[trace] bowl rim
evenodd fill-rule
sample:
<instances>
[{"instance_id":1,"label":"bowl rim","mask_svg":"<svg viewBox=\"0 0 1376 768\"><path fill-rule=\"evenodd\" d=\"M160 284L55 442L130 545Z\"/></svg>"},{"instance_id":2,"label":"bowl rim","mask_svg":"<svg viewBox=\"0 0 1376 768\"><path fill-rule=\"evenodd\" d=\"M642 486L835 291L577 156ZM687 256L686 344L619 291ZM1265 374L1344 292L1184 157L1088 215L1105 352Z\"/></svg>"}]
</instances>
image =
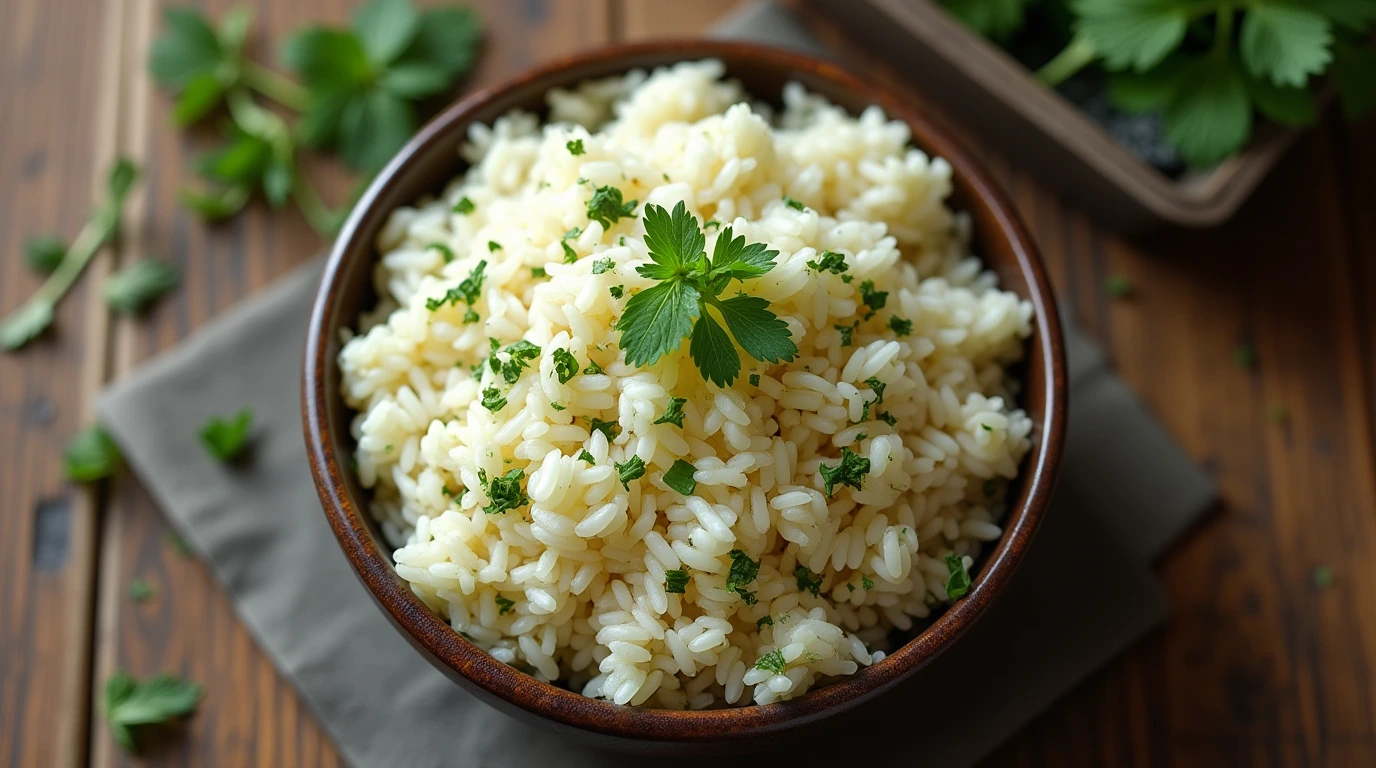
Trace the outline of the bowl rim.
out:
<instances>
[{"instance_id":1,"label":"bowl rim","mask_svg":"<svg viewBox=\"0 0 1376 768\"><path fill-rule=\"evenodd\" d=\"M442 110L399 151L363 193L334 242L310 315L302 384L303 429L310 466L326 517L354 571L369 592L413 644L454 678L490 700L504 701L558 725L630 740L699 743L735 740L798 727L850 708L887 690L923 668L973 626L1001 592L1022 560L1047 508L1064 442L1067 396L1063 339L1052 289L1036 247L1008 199L969 150L941 122L910 103L911 96L865 83L828 60L756 43L691 39L617 44L555 59L473 92ZM384 550L374 544L367 522L350 497L343 478L346 465L334 455L326 377L333 368L326 355L338 283L350 253L374 255L373 243L357 243L366 214L432 143L472 123L472 114L512 91L559 76L563 71L605 66L626 58L671 55L679 61L719 58L749 59L767 68L804 71L853 91L911 127L914 145L946 160L974 197L986 203L999 231L987 235L1006 240L1026 283L1034 317L1034 333L1028 357L1041 357L1045 404L1039 436L1025 460L1021 503L1009 509L1002 536L974 579L971 590L927 628L882 660L839 682L811 690L797 698L779 703L696 711L633 708L595 699L541 681L497 660L462 637L403 585Z\"/></svg>"}]
</instances>

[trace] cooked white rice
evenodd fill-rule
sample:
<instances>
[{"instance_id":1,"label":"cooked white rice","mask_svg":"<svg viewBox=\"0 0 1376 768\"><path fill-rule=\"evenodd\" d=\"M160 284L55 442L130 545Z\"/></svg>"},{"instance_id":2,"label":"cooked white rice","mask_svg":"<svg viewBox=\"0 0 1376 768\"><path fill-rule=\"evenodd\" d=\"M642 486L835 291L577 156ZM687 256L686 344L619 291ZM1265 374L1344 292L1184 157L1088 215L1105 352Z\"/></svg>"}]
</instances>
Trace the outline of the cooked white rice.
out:
<instances>
[{"instance_id":1,"label":"cooked white rice","mask_svg":"<svg viewBox=\"0 0 1376 768\"><path fill-rule=\"evenodd\" d=\"M438 198L396 210L379 238L376 283L381 300L340 353L346 399L355 410L356 471L374 494L371 508L394 546L397 572L429 606L495 659L619 704L693 709L784 700L882 659L890 631L911 629L947 601L948 552L970 566L984 544L999 538L1003 488L1029 447L1030 419L1014 407L1004 366L1021 357L1032 308L996 282L969 251L968 220L946 207L951 167L909 146L909 130L872 107L856 118L791 84L776 118L747 98L716 61L702 61L551 92L549 124L520 111L472 129L463 154L473 167ZM626 365L614 326L628 297L654 284L633 270L648 259L641 213L646 202L671 208L680 200L701 220L722 222L706 231L708 253L723 226L780 252L773 271L743 288L772 302L801 352L790 364L766 365L743 355L744 371L728 390L704 382L684 348L643 369ZM504 346L525 338L541 352L512 386L489 369L490 337ZM844 446L871 461L862 491L846 486L825 497L818 465L835 465ZM638 207L606 230L586 214L593 186L618 187ZM530 503L495 515L483 481L520 468ZM734 548L760 563L753 606L724 587ZM425 305L465 279L484 260L486 276L470 323L462 300L431 311ZM661 480L677 458L696 465L694 496L685 498ZM555 349L604 369L558 382ZM858 290L867 279L889 293L885 307L867 321ZM826 250L844 253L850 280L805 266ZM649 471L624 490L614 466L636 455ZM686 398L684 425L656 424L672 397ZM479 403L485 387L499 388L510 404L493 413ZM666 593L666 569L690 574L685 594ZM799 565L821 577L819 595L799 587ZM589 426L593 417L618 422L615 440ZM562 237L574 228L577 262L565 263ZM892 316L912 320L912 334L899 338L889 324ZM779 650L782 673L754 665ZM849 347L836 328L860 321ZM882 404L873 402L872 376L886 385ZM606 258L615 267L594 275L593 263ZM566 144L579 138L586 152L575 157ZM466 215L452 210L465 197L474 205Z\"/></svg>"}]
</instances>

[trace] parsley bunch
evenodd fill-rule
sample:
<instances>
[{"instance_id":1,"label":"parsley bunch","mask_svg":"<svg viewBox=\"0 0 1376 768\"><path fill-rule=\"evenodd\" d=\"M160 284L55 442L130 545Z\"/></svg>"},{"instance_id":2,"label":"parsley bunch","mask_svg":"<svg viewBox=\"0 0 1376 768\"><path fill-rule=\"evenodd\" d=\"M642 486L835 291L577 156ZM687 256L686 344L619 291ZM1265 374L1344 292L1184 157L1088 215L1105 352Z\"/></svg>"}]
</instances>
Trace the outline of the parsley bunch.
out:
<instances>
[{"instance_id":1,"label":"parsley bunch","mask_svg":"<svg viewBox=\"0 0 1376 768\"><path fill-rule=\"evenodd\" d=\"M1053 87L1095 62L1110 74L1109 94L1116 106L1128 113L1160 112L1167 139L1190 165L1203 168L1216 165L1242 149L1250 138L1257 113L1285 127L1315 123L1318 116L1310 89L1315 78L1328 74L1350 118L1376 112L1376 50L1367 44L1367 35L1376 21L1376 0L1039 0L1054 12L1070 14L1074 36L1068 46L1038 72L1040 79ZM1025 9L1035 0L943 0L950 11L995 40L1008 36L1023 25Z\"/></svg>"},{"instance_id":2,"label":"parsley bunch","mask_svg":"<svg viewBox=\"0 0 1376 768\"><path fill-rule=\"evenodd\" d=\"M759 243L746 245L744 236L734 237L730 226L718 235L710 261L705 253L705 237L696 219L680 201L671 212L651 203L644 208L645 240L652 263L636 267L638 274L659 283L630 297L617 327L628 364L641 366L655 363L660 357L679 348L684 338L691 334L690 354L704 379L723 387L731 385L742 368L736 344L757 361L774 363L792 360L798 352L785 323L769 310L769 301L742 293L722 300L720 296L732 281L759 278L773 269L776 252ZM725 322L725 329L712 312Z\"/></svg>"},{"instance_id":3,"label":"parsley bunch","mask_svg":"<svg viewBox=\"0 0 1376 768\"><path fill-rule=\"evenodd\" d=\"M217 27L196 8L172 8L165 12L165 34L153 43L148 67L156 82L176 95L173 113L178 125L192 125L224 107L228 115L225 145L199 158L196 170L210 185L205 191L183 191L183 203L210 221L235 216L259 191L274 209L293 201L311 225L325 235L335 232L348 210L331 210L300 172L300 145L334 151L354 170L370 174L382 166L416 130L418 104L445 91L472 66L478 47L479 27L476 15L464 8L416 9L409 0L372 0L355 11L348 28L313 26L291 36L283 50L283 60L301 77L299 84L250 59L244 51L252 16L242 9L227 13ZM255 97L263 97L300 116L294 123L260 104Z\"/></svg>"}]
</instances>

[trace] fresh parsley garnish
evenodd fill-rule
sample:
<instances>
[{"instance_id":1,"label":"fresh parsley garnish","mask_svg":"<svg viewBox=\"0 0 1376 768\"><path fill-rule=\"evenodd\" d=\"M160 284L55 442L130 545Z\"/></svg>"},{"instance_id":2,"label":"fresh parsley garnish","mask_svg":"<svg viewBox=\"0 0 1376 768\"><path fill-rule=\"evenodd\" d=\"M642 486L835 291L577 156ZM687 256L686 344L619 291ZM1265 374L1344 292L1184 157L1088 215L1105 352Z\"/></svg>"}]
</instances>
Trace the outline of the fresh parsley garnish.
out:
<instances>
[{"instance_id":1,"label":"fresh parsley garnish","mask_svg":"<svg viewBox=\"0 0 1376 768\"><path fill-rule=\"evenodd\" d=\"M765 626L774 626L774 621L769 615L765 615L756 621L757 629L761 629Z\"/></svg>"},{"instance_id":2,"label":"fresh parsley garnish","mask_svg":"<svg viewBox=\"0 0 1376 768\"><path fill-rule=\"evenodd\" d=\"M590 419L590 432L601 431L604 435L609 443L612 442L620 431L620 427L617 421L613 420L607 421L595 417Z\"/></svg>"},{"instance_id":3,"label":"fresh parsley garnish","mask_svg":"<svg viewBox=\"0 0 1376 768\"><path fill-rule=\"evenodd\" d=\"M495 598L495 602L499 609L499 615L504 615L512 611L515 605L515 601L509 599L499 594Z\"/></svg>"},{"instance_id":4,"label":"fresh parsley garnish","mask_svg":"<svg viewBox=\"0 0 1376 768\"><path fill-rule=\"evenodd\" d=\"M586 375L599 375L604 373L604 371L600 365L590 358L588 366L584 367L583 374Z\"/></svg>"},{"instance_id":5,"label":"fresh parsley garnish","mask_svg":"<svg viewBox=\"0 0 1376 768\"><path fill-rule=\"evenodd\" d=\"M519 378L522 372L530 366L532 360L539 356L540 348L532 342L523 339L508 346L501 351L508 358L500 363L500 372L506 384L510 385L515 383ZM491 359L495 361L500 359L495 351Z\"/></svg>"},{"instance_id":6,"label":"fresh parsley garnish","mask_svg":"<svg viewBox=\"0 0 1376 768\"><path fill-rule=\"evenodd\" d=\"M542 279L548 277L547 269L544 267L531 267L531 275L532 279Z\"/></svg>"},{"instance_id":7,"label":"fresh parsley garnish","mask_svg":"<svg viewBox=\"0 0 1376 768\"><path fill-rule=\"evenodd\" d=\"M596 461L592 454L585 449L582 449L577 458L591 465L595 465Z\"/></svg>"},{"instance_id":8,"label":"fresh parsley garnish","mask_svg":"<svg viewBox=\"0 0 1376 768\"><path fill-rule=\"evenodd\" d=\"M464 323L470 323L475 322L479 319L473 305L481 298L482 287L485 280L485 269L488 263L482 259L460 284L447 290L442 297L427 299L425 305L428 311L434 312L447 305L457 306L460 301L467 303L468 309L464 317Z\"/></svg>"},{"instance_id":9,"label":"fresh parsley garnish","mask_svg":"<svg viewBox=\"0 0 1376 768\"><path fill-rule=\"evenodd\" d=\"M451 263L456 257L454 251L446 244L438 242L432 242L426 246L426 249L433 249L440 253L445 264Z\"/></svg>"},{"instance_id":10,"label":"fresh parsley garnish","mask_svg":"<svg viewBox=\"0 0 1376 768\"><path fill-rule=\"evenodd\" d=\"M696 488L697 483L694 476L696 470L693 464L682 459L676 459L673 465L663 476L664 483L677 492L685 496L692 495Z\"/></svg>"},{"instance_id":11,"label":"fresh parsley garnish","mask_svg":"<svg viewBox=\"0 0 1376 768\"><path fill-rule=\"evenodd\" d=\"M809 592L814 596L818 596L822 583L822 576L813 573L810 569L803 565L798 565L795 569L794 573L797 587L800 591L804 590Z\"/></svg>"},{"instance_id":12,"label":"fresh parsley garnish","mask_svg":"<svg viewBox=\"0 0 1376 768\"><path fill-rule=\"evenodd\" d=\"M783 201L786 206L800 212L806 211L804 204L788 195L783 195Z\"/></svg>"},{"instance_id":13,"label":"fresh parsley garnish","mask_svg":"<svg viewBox=\"0 0 1376 768\"><path fill-rule=\"evenodd\" d=\"M619 188L608 186L596 187L587 205L587 213L589 220L599 222L605 231L622 218L628 218L633 217L638 200L623 201L623 194Z\"/></svg>"},{"instance_id":14,"label":"fresh parsley garnish","mask_svg":"<svg viewBox=\"0 0 1376 768\"><path fill-rule=\"evenodd\" d=\"M897 418L890 413L886 412L885 413L877 414L876 418L880 419L893 428L897 423Z\"/></svg>"},{"instance_id":15,"label":"fresh parsley garnish","mask_svg":"<svg viewBox=\"0 0 1376 768\"><path fill-rule=\"evenodd\" d=\"M688 582L689 576L686 570L678 569L665 569L665 589L666 593L677 594L686 594L686 586Z\"/></svg>"},{"instance_id":16,"label":"fresh parsley garnish","mask_svg":"<svg viewBox=\"0 0 1376 768\"><path fill-rule=\"evenodd\" d=\"M758 659L754 666L755 668L781 674L786 670L786 664L781 649L775 649Z\"/></svg>"},{"instance_id":17,"label":"fresh parsley garnish","mask_svg":"<svg viewBox=\"0 0 1376 768\"><path fill-rule=\"evenodd\" d=\"M844 325L838 324L833 326L837 330L840 336L840 343L842 347L849 347L853 345L853 335L858 326L858 320L850 325Z\"/></svg>"},{"instance_id":18,"label":"fresh parsley garnish","mask_svg":"<svg viewBox=\"0 0 1376 768\"><path fill-rule=\"evenodd\" d=\"M835 274L841 274L849 270L844 254L824 250L819 259L806 262L806 266L819 273L828 272Z\"/></svg>"},{"instance_id":19,"label":"fresh parsley garnish","mask_svg":"<svg viewBox=\"0 0 1376 768\"><path fill-rule=\"evenodd\" d=\"M944 558L949 574L945 587L947 593L950 599L954 600L963 597L968 591L971 585L971 581L962 559L953 553L947 553Z\"/></svg>"},{"instance_id":20,"label":"fresh parsley garnish","mask_svg":"<svg viewBox=\"0 0 1376 768\"><path fill-rule=\"evenodd\" d=\"M123 749L132 754L137 752L136 730L141 726L161 724L194 712L202 695L201 687L170 675L160 675L141 682L121 671L116 671L105 683L101 708L115 740Z\"/></svg>"},{"instance_id":21,"label":"fresh parsley garnish","mask_svg":"<svg viewBox=\"0 0 1376 768\"><path fill-rule=\"evenodd\" d=\"M675 397L671 397L664 414L655 420L654 424L672 424L682 428L684 415L683 406L687 402L687 398Z\"/></svg>"},{"instance_id":22,"label":"fresh parsley garnish","mask_svg":"<svg viewBox=\"0 0 1376 768\"><path fill-rule=\"evenodd\" d=\"M561 384L565 384L573 378L578 372L578 362L572 353L565 349L557 348L552 352L554 363L554 369L558 380Z\"/></svg>"},{"instance_id":23,"label":"fresh parsley garnish","mask_svg":"<svg viewBox=\"0 0 1376 768\"><path fill-rule=\"evenodd\" d=\"M130 599L135 602L142 603L151 599L155 593L151 584L145 578L139 577L132 580L129 585L128 590Z\"/></svg>"},{"instance_id":24,"label":"fresh parsley garnish","mask_svg":"<svg viewBox=\"0 0 1376 768\"><path fill-rule=\"evenodd\" d=\"M623 285L617 285L609 288L609 293L613 299L623 299L625 289Z\"/></svg>"},{"instance_id":25,"label":"fresh parsley garnish","mask_svg":"<svg viewBox=\"0 0 1376 768\"><path fill-rule=\"evenodd\" d=\"M882 404L884 401L884 394L887 385L875 377L871 377L865 381L876 395L875 403Z\"/></svg>"},{"instance_id":26,"label":"fresh parsley garnish","mask_svg":"<svg viewBox=\"0 0 1376 768\"><path fill-rule=\"evenodd\" d=\"M909 319L901 318L897 316L891 316L889 323L889 327L898 337L905 337L911 335L913 328L913 321Z\"/></svg>"},{"instance_id":27,"label":"fresh parsley garnish","mask_svg":"<svg viewBox=\"0 0 1376 768\"><path fill-rule=\"evenodd\" d=\"M761 381L761 374L750 374L748 380L750 385L758 387Z\"/></svg>"},{"instance_id":28,"label":"fresh parsley garnish","mask_svg":"<svg viewBox=\"0 0 1376 768\"><path fill-rule=\"evenodd\" d=\"M874 583L872 579L866 575L862 574L861 585L866 590L870 590L874 588Z\"/></svg>"},{"instance_id":29,"label":"fresh parsley garnish","mask_svg":"<svg viewBox=\"0 0 1376 768\"><path fill-rule=\"evenodd\" d=\"M835 487L841 485L849 486L861 491L864 478L870 470L870 460L859 455L847 448L842 448L841 462L834 466L820 465L818 470L822 476L827 496L832 496Z\"/></svg>"},{"instance_id":30,"label":"fresh parsley garnish","mask_svg":"<svg viewBox=\"0 0 1376 768\"><path fill-rule=\"evenodd\" d=\"M644 476L646 472L646 467L643 460L637 455L633 455L629 460L623 463L618 463L614 462L614 465L624 489L629 490L629 482Z\"/></svg>"},{"instance_id":31,"label":"fresh parsley garnish","mask_svg":"<svg viewBox=\"0 0 1376 768\"><path fill-rule=\"evenodd\" d=\"M653 263L636 267L639 274L659 283L630 298L617 325L628 364L646 366L680 347L684 338L691 333L690 352L704 379L728 387L740 372L742 362L726 330L708 310L709 306L720 315L737 343L756 360L775 363L794 359L798 351L789 334L788 325L768 309L769 301L742 293L724 300L718 298L731 281L758 278L773 269L776 253L761 243L746 245L744 237L733 237L729 226L718 236L711 261L705 255L705 238L696 221L680 201L671 214L657 204L645 206L646 243Z\"/></svg>"},{"instance_id":32,"label":"fresh parsley garnish","mask_svg":"<svg viewBox=\"0 0 1376 768\"><path fill-rule=\"evenodd\" d=\"M492 503L484 507L485 514L499 514L527 505L530 500L521 484L524 474L523 469L512 469L503 476L494 478L483 484ZM479 477L485 477L484 473Z\"/></svg>"},{"instance_id":33,"label":"fresh parsley garnish","mask_svg":"<svg viewBox=\"0 0 1376 768\"><path fill-rule=\"evenodd\" d=\"M575 227L564 233L560 241L561 246L564 253L565 263L573 263L577 261L578 256L568 241L573 238L577 238L581 233L581 228Z\"/></svg>"},{"instance_id":34,"label":"fresh parsley garnish","mask_svg":"<svg viewBox=\"0 0 1376 768\"><path fill-rule=\"evenodd\" d=\"M35 271L44 274L50 274L58 267L66 255L68 248L67 244L54 236L39 236L28 239L25 243L25 249L26 263Z\"/></svg>"},{"instance_id":35,"label":"fresh parsley garnish","mask_svg":"<svg viewBox=\"0 0 1376 768\"><path fill-rule=\"evenodd\" d=\"M475 210L475 205L467 196L463 197L453 206L452 211L457 214L463 215L467 215L471 213Z\"/></svg>"},{"instance_id":36,"label":"fresh parsley garnish","mask_svg":"<svg viewBox=\"0 0 1376 768\"><path fill-rule=\"evenodd\" d=\"M865 317L867 319L886 306L888 291L875 291L875 285L873 280L866 280L861 283L860 290L862 301L870 310Z\"/></svg>"},{"instance_id":37,"label":"fresh parsley garnish","mask_svg":"<svg viewBox=\"0 0 1376 768\"><path fill-rule=\"evenodd\" d=\"M494 387L483 388L480 405L494 414L505 408L508 403L507 399L500 390Z\"/></svg>"},{"instance_id":38,"label":"fresh parsley garnish","mask_svg":"<svg viewBox=\"0 0 1376 768\"><path fill-rule=\"evenodd\" d=\"M556 402L550 400L550 405L554 410L559 411L563 411L567 409L567 407Z\"/></svg>"},{"instance_id":39,"label":"fresh parsley garnish","mask_svg":"<svg viewBox=\"0 0 1376 768\"><path fill-rule=\"evenodd\" d=\"M105 301L114 311L128 315L136 314L156 299L176 286L179 279L179 272L171 265L155 260L142 260L123 268L109 277L104 285Z\"/></svg>"},{"instance_id":40,"label":"fresh parsley garnish","mask_svg":"<svg viewBox=\"0 0 1376 768\"><path fill-rule=\"evenodd\" d=\"M495 241L488 241L487 245L489 252L495 252L502 249L502 245Z\"/></svg>"},{"instance_id":41,"label":"fresh parsley garnish","mask_svg":"<svg viewBox=\"0 0 1376 768\"><path fill-rule=\"evenodd\" d=\"M252 408L243 408L232 417L225 419L213 416L202 426L199 432L200 439L207 452L213 457L222 462L231 462L240 457L248 445L254 414Z\"/></svg>"},{"instance_id":42,"label":"fresh parsley garnish","mask_svg":"<svg viewBox=\"0 0 1376 768\"><path fill-rule=\"evenodd\" d=\"M118 227L124 202L138 174L138 168L128 159L119 158L107 176L107 198L92 214L76 237L55 269L41 287L18 309L0 320L0 349L11 350L19 348L40 335L52 322L56 306L100 249L114 237Z\"/></svg>"},{"instance_id":43,"label":"fresh parsley garnish","mask_svg":"<svg viewBox=\"0 0 1376 768\"><path fill-rule=\"evenodd\" d=\"M576 139L567 142L566 147L571 155L577 156L585 154L584 144L582 139Z\"/></svg>"},{"instance_id":44,"label":"fresh parsley garnish","mask_svg":"<svg viewBox=\"0 0 1376 768\"><path fill-rule=\"evenodd\" d=\"M755 594L745 589L745 586L755 581L758 575L760 563L752 559L740 549L733 549L728 553L732 561L725 583L727 591L739 594L747 606L758 602Z\"/></svg>"},{"instance_id":45,"label":"fresh parsley garnish","mask_svg":"<svg viewBox=\"0 0 1376 768\"><path fill-rule=\"evenodd\" d=\"M615 263L611 258L597 259L593 262L591 268L592 274L597 275L605 273L615 268Z\"/></svg>"}]
</instances>

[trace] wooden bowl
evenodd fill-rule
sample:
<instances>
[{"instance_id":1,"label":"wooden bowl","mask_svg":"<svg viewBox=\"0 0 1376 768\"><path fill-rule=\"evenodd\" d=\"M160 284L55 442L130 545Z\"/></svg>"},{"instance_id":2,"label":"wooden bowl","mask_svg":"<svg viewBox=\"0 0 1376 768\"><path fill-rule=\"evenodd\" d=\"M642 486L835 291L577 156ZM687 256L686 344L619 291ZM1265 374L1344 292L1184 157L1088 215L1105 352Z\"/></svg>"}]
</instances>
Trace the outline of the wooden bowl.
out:
<instances>
[{"instance_id":1,"label":"wooden bowl","mask_svg":"<svg viewBox=\"0 0 1376 768\"><path fill-rule=\"evenodd\" d=\"M546 64L506 84L472 93L427 124L380 173L352 212L334 247L314 305L308 336L303 387L304 430L311 467L326 516L353 568L399 630L436 666L469 691L512 715L587 737L600 746L625 749L718 752L758 747L851 709L895 687L957 641L989 607L1012 577L1046 511L1061 452L1067 397L1062 337L1051 289L1033 243L1005 197L967 150L905 97L876 89L825 61L754 44L695 40L616 46ZM1021 404L1035 423L1032 447L1011 490L1004 536L978 567L971 591L913 639L879 662L838 683L783 703L706 711L675 711L622 707L547 684L499 662L461 636L423 604L395 573L387 548L367 510L367 494L349 469L353 443L348 426L351 415L339 392L340 329L354 325L360 311L375 301L371 283L376 237L392 210L438 190L465 169L457 153L470 123L487 123L516 107L542 113L544 94L552 87L680 61L715 58L756 97L777 100L786 81L797 81L855 114L874 103L910 126L914 145L949 162L954 170L953 208L969 212L973 220L976 252L1000 276L1003 286L1032 301L1036 330L1029 342Z\"/></svg>"}]
</instances>

